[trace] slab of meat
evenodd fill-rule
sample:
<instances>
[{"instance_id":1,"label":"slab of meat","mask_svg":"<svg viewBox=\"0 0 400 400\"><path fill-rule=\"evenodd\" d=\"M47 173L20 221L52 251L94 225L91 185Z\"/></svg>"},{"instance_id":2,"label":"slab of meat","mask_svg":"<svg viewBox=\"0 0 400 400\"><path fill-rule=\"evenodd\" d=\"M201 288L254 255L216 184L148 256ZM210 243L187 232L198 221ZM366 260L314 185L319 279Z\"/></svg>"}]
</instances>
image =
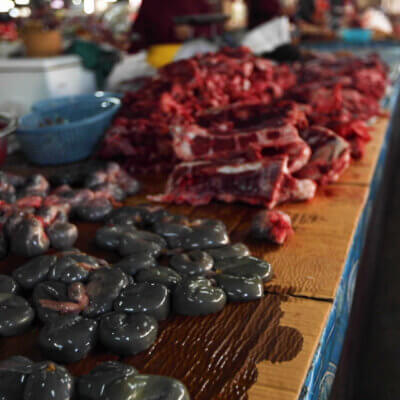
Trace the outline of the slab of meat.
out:
<instances>
[{"instance_id":1,"label":"slab of meat","mask_svg":"<svg viewBox=\"0 0 400 400\"><path fill-rule=\"evenodd\" d=\"M174 139L174 149L178 158L186 161L201 160L212 160L231 159L235 157L245 157L249 160L256 160L280 154L289 155L288 167L290 172L295 172L304 166L309 160L311 153L309 146L301 139L296 128L293 125L287 124L275 127L259 127L258 129L243 131L234 131L230 133L222 134L213 133L204 128L195 125L187 126L176 126L172 128Z\"/></svg>"},{"instance_id":2,"label":"slab of meat","mask_svg":"<svg viewBox=\"0 0 400 400\"><path fill-rule=\"evenodd\" d=\"M337 135L332 131L326 128L318 126L312 126L301 133L302 138L308 143L312 150L312 155L310 161L301 170L296 173L296 177L303 179L311 179L320 184L325 184L337 181L343 172L350 164L351 159L350 152L350 145L344 139Z\"/></svg>"},{"instance_id":3,"label":"slab of meat","mask_svg":"<svg viewBox=\"0 0 400 400\"><path fill-rule=\"evenodd\" d=\"M309 125L305 113L295 102L281 102L272 106L264 104L247 104L235 105L219 109L212 109L199 116L196 123L188 124L176 124L171 127L175 154L180 160L189 161L197 160L230 159L237 157L244 157L250 161L258 160L263 158L286 153L289 157L289 170L293 172L298 170L306 164L310 156L311 152L307 145L298 134L298 129L304 129Z\"/></svg>"},{"instance_id":4,"label":"slab of meat","mask_svg":"<svg viewBox=\"0 0 400 400\"><path fill-rule=\"evenodd\" d=\"M273 210L272 211L264 210L257 213L254 217L252 221L251 234L255 239L266 240L276 244L282 245L293 232L290 216L281 211Z\"/></svg>"},{"instance_id":5,"label":"slab of meat","mask_svg":"<svg viewBox=\"0 0 400 400\"><path fill-rule=\"evenodd\" d=\"M287 201L305 200L315 197L316 184L310 180L299 180L291 176L288 169L288 156L278 156L254 162L246 162L241 159L230 162L202 161L183 163L177 165L168 179L165 194L156 196L149 196L151 200L160 202L187 203L194 205L208 204L211 200L215 199L230 203L238 201L256 205L262 205L268 208L273 208L279 203Z\"/></svg>"}]
</instances>

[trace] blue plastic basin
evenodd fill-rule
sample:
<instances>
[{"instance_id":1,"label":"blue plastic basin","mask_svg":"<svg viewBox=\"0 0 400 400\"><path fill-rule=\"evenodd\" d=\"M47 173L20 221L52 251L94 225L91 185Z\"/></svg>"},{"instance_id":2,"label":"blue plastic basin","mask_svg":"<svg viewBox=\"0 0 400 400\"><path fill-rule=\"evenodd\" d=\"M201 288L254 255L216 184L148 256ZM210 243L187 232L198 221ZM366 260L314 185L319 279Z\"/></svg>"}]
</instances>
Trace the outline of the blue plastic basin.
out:
<instances>
[{"instance_id":1,"label":"blue plastic basin","mask_svg":"<svg viewBox=\"0 0 400 400\"><path fill-rule=\"evenodd\" d=\"M33 112L43 112L47 111L51 108L72 104L77 102L88 101L99 99L103 99L113 97L121 98L120 94L109 92L97 91L96 93L72 96L57 97L41 100L33 104L32 109Z\"/></svg>"},{"instance_id":2,"label":"blue plastic basin","mask_svg":"<svg viewBox=\"0 0 400 400\"><path fill-rule=\"evenodd\" d=\"M17 137L26 156L31 162L43 165L68 163L83 159L91 155L102 136L111 123L113 117L118 110L121 103L119 99L114 97L94 98L89 99L83 99L59 106L50 107L45 111L36 111L22 117L19 122ZM62 119L63 123L43 126L44 121L49 120L54 121Z\"/></svg>"}]
</instances>

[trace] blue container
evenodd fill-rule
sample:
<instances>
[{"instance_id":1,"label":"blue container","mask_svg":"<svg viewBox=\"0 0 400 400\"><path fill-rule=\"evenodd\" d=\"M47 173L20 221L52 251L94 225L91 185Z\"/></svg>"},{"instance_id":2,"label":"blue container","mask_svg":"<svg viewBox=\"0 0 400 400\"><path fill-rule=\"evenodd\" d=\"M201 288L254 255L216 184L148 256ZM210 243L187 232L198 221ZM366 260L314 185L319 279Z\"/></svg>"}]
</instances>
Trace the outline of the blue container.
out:
<instances>
[{"instance_id":1,"label":"blue container","mask_svg":"<svg viewBox=\"0 0 400 400\"><path fill-rule=\"evenodd\" d=\"M76 102L86 101L90 101L94 99L103 99L111 97L116 97L121 99L122 95L116 93L108 92L98 91L92 94L88 94L73 96L68 96L51 98L39 101L33 104L32 109L33 112L41 112L49 110L50 108L72 104Z\"/></svg>"},{"instance_id":2,"label":"blue container","mask_svg":"<svg viewBox=\"0 0 400 400\"><path fill-rule=\"evenodd\" d=\"M53 107L41 112L34 112L25 116L20 119L17 134L22 150L31 162L42 165L59 164L74 162L88 157L93 151L104 133L111 123L113 117L120 107L121 101L113 96L108 98L94 98L90 100L76 101L63 106ZM51 126L47 123L51 121Z\"/></svg>"},{"instance_id":3,"label":"blue container","mask_svg":"<svg viewBox=\"0 0 400 400\"><path fill-rule=\"evenodd\" d=\"M366 43L371 41L373 37L372 32L371 30L358 28L353 28L351 29L343 29L340 31L340 35L342 39L346 42L351 43Z\"/></svg>"}]
</instances>

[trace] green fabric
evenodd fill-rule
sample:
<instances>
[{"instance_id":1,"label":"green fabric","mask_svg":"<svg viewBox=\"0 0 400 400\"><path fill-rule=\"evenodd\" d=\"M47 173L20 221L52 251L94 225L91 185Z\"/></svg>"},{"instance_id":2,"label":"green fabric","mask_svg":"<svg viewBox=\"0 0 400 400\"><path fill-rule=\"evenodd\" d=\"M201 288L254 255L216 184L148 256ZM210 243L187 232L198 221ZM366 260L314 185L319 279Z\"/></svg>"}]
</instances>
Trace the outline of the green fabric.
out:
<instances>
[{"instance_id":1,"label":"green fabric","mask_svg":"<svg viewBox=\"0 0 400 400\"><path fill-rule=\"evenodd\" d=\"M75 40L72 44L68 51L69 54L75 54L80 56L84 67L95 72L97 85L98 89L103 89L107 78L114 66L120 59L118 51L114 50L106 50L94 42L79 40Z\"/></svg>"}]
</instances>

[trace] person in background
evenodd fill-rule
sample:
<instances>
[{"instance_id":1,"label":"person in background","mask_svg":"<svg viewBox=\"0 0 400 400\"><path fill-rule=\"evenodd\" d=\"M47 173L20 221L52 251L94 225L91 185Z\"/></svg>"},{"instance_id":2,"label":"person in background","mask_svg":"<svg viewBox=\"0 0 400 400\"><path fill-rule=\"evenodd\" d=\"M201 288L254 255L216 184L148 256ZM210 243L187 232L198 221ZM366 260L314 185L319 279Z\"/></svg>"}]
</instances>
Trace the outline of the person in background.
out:
<instances>
[{"instance_id":1,"label":"person in background","mask_svg":"<svg viewBox=\"0 0 400 400\"><path fill-rule=\"evenodd\" d=\"M249 29L253 28L274 18L285 15L292 19L296 13L297 0L248 0L249 16Z\"/></svg>"},{"instance_id":2,"label":"person in background","mask_svg":"<svg viewBox=\"0 0 400 400\"><path fill-rule=\"evenodd\" d=\"M327 25L328 21L327 20L328 13L330 9L330 0L300 0L299 5L298 13L298 17L303 21L305 21L311 24L323 26L321 25Z\"/></svg>"},{"instance_id":3,"label":"person in background","mask_svg":"<svg viewBox=\"0 0 400 400\"><path fill-rule=\"evenodd\" d=\"M193 28L187 25L176 25L173 17L197 14L206 14L212 12L212 7L207 0L197 0L193 1L187 0L143 0L138 16L132 28L133 40L131 51L137 51L143 48L147 48L153 45L161 44L178 43L197 36L207 34L206 28Z\"/></svg>"},{"instance_id":4,"label":"person in background","mask_svg":"<svg viewBox=\"0 0 400 400\"><path fill-rule=\"evenodd\" d=\"M307 36L312 36L322 38L333 38L334 34L331 29L330 25L329 14L331 7L330 0L300 0L297 16L298 24L301 34Z\"/></svg>"}]
</instances>

